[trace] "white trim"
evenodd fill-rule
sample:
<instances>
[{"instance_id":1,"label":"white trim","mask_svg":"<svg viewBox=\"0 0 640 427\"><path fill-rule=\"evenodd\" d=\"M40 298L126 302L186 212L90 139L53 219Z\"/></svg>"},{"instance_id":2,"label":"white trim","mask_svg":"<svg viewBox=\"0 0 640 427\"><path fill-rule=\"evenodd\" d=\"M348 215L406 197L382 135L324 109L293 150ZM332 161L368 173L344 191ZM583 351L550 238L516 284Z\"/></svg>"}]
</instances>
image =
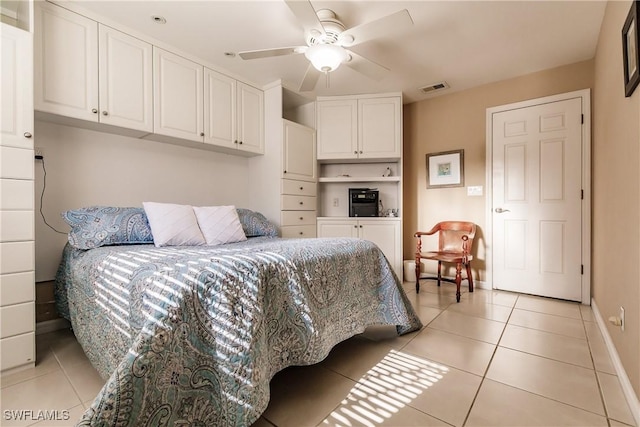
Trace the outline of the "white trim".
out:
<instances>
[{"instance_id":1,"label":"white trim","mask_svg":"<svg viewBox=\"0 0 640 427\"><path fill-rule=\"evenodd\" d=\"M584 192L584 198L582 204L582 259L583 267L581 300L582 304L588 305L591 301L591 111L590 88L576 91L488 108L486 112L486 191L485 206L486 220L484 237L486 241L486 283L489 288L493 288L492 221L492 157L493 139L492 122L493 114L516 109L577 98L581 98L584 121L582 128L582 188Z\"/></svg>"},{"instance_id":2,"label":"white trim","mask_svg":"<svg viewBox=\"0 0 640 427\"><path fill-rule=\"evenodd\" d=\"M36 335L52 332L58 330L71 328L70 322L62 318L52 319L53 320L44 321L36 323Z\"/></svg>"},{"instance_id":3,"label":"white trim","mask_svg":"<svg viewBox=\"0 0 640 427\"><path fill-rule=\"evenodd\" d=\"M621 386L628 405L637 425L640 425L640 401L635 393L628 376L618 355L617 351L609 334L604 321L594 300L591 300L591 307L598 326L602 335Z\"/></svg>"}]
</instances>

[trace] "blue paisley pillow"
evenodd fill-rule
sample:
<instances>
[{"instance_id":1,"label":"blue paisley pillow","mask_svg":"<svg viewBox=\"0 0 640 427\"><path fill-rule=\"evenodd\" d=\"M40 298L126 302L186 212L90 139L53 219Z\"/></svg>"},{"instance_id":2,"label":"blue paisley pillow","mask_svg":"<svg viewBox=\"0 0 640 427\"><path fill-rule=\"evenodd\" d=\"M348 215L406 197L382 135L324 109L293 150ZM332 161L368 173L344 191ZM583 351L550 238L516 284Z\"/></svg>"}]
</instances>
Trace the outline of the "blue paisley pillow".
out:
<instances>
[{"instance_id":1,"label":"blue paisley pillow","mask_svg":"<svg viewBox=\"0 0 640 427\"><path fill-rule=\"evenodd\" d=\"M278 237L278 232L276 226L267 219L263 214L247 209L241 208L237 208L239 219L246 237L266 236L273 237Z\"/></svg>"},{"instance_id":2,"label":"blue paisley pillow","mask_svg":"<svg viewBox=\"0 0 640 427\"><path fill-rule=\"evenodd\" d=\"M92 206L75 210L70 210L62 213L63 219L72 227L68 235L68 241L74 247L80 249L90 249L107 245L138 244L144 244L153 243L153 238L144 208Z\"/></svg>"}]
</instances>

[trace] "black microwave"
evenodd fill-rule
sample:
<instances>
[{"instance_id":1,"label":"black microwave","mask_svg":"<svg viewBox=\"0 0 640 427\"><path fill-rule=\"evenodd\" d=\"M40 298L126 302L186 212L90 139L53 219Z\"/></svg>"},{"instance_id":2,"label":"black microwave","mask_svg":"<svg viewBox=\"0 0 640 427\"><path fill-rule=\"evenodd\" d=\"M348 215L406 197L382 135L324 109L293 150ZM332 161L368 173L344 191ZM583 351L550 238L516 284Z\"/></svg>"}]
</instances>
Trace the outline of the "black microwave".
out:
<instances>
[{"instance_id":1,"label":"black microwave","mask_svg":"<svg viewBox=\"0 0 640 427\"><path fill-rule=\"evenodd\" d=\"M379 194L378 190L365 188L349 188L349 217L378 217L378 210Z\"/></svg>"}]
</instances>

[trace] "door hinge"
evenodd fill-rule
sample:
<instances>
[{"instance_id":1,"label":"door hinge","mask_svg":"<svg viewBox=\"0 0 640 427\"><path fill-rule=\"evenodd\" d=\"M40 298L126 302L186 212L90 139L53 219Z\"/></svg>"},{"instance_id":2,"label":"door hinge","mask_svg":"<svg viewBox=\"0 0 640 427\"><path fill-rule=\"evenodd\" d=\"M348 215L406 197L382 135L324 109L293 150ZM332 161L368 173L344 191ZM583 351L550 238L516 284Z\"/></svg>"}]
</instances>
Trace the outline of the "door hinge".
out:
<instances>
[{"instance_id":1,"label":"door hinge","mask_svg":"<svg viewBox=\"0 0 640 427\"><path fill-rule=\"evenodd\" d=\"M584 275L584 265L581 265L581 275Z\"/></svg>"},{"instance_id":2,"label":"door hinge","mask_svg":"<svg viewBox=\"0 0 640 427\"><path fill-rule=\"evenodd\" d=\"M581 124L584 124L584 114L581 114Z\"/></svg>"}]
</instances>

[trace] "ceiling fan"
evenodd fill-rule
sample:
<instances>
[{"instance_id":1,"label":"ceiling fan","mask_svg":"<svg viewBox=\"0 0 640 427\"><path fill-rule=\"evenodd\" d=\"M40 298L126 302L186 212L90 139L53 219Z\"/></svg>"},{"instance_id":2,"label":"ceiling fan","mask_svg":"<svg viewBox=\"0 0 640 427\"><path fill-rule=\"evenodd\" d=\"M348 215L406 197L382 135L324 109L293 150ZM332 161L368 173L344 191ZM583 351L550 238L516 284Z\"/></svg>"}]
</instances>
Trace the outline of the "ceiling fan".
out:
<instances>
[{"instance_id":1,"label":"ceiling fan","mask_svg":"<svg viewBox=\"0 0 640 427\"><path fill-rule=\"evenodd\" d=\"M349 50L348 48L413 24L411 17L406 9L397 12L367 23L348 29L338 19L335 13L328 9L320 9L316 11L308 0L285 0L285 2L301 23L305 31L306 46L298 46L239 52L240 57L246 60L303 53L310 62L300 86L300 91L310 91L314 89L321 74L325 74L328 83L328 73L334 71L343 63L352 68L375 80L381 80L389 69Z\"/></svg>"}]
</instances>

